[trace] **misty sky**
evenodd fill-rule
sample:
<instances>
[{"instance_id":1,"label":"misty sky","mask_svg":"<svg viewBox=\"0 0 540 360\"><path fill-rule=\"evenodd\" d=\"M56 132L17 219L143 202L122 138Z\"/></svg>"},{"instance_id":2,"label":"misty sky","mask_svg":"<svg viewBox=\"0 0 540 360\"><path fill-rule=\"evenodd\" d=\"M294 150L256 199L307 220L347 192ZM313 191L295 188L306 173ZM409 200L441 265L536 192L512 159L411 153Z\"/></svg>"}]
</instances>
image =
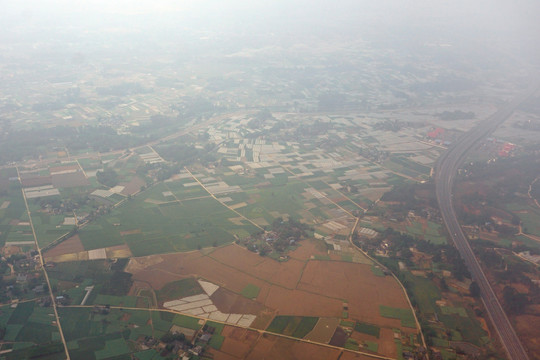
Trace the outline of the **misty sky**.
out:
<instances>
[{"instance_id":1,"label":"misty sky","mask_svg":"<svg viewBox=\"0 0 540 360\"><path fill-rule=\"evenodd\" d=\"M14 1L0 0L0 47L19 42L67 42L84 44L95 37L104 42L122 39L126 36L155 42L161 40L173 40L189 32L201 38L232 35L250 37L262 35L301 42L303 37L310 36L316 39L361 38L376 42L399 37L397 41L428 42L447 42L451 44L470 43L472 47L485 46L489 49L503 48L519 57L534 58L538 52L540 28L536 17L540 9L540 0L450 0L340 0L332 1L310 0L274 0L270 1L238 0L140 0L136 1L118 0L95 0L91 1L61 0Z\"/></svg>"}]
</instances>

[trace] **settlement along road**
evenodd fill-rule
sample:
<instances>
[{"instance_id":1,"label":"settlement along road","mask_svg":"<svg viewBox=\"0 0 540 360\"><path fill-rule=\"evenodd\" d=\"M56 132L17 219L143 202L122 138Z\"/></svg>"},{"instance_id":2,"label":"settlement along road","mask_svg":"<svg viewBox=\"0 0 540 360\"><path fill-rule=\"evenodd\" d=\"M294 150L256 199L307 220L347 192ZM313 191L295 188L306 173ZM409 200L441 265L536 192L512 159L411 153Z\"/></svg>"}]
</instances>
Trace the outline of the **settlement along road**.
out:
<instances>
[{"instance_id":1,"label":"settlement along road","mask_svg":"<svg viewBox=\"0 0 540 360\"><path fill-rule=\"evenodd\" d=\"M527 360L528 356L480 266L457 219L453 206L453 199L452 190L457 170L464 160L467 153L472 146L494 130L512 114L516 107L535 93L537 88L533 89L529 89L526 93L505 106L494 114L480 123L464 135L446 152L440 157L437 163L435 172L436 194L442 217L455 245L471 274L473 279L477 282L480 288L481 297L491 321L499 336L510 360Z\"/></svg>"}]
</instances>

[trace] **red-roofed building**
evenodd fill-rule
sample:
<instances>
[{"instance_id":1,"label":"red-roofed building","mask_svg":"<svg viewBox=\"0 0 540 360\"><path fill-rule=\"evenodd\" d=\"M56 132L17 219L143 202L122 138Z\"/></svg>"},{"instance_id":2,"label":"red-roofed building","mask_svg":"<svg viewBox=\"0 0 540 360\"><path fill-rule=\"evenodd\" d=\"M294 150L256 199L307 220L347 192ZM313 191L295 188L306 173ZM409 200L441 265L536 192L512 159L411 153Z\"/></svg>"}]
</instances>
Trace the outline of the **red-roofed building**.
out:
<instances>
[{"instance_id":1,"label":"red-roofed building","mask_svg":"<svg viewBox=\"0 0 540 360\"><path fill-rule=\"evenodd\" d=\"M445 130L441 128L436 128L436 129L430 132L428 132L427 136L433 139L437 138L444 133Z\"/></svg>"}]
</instances>

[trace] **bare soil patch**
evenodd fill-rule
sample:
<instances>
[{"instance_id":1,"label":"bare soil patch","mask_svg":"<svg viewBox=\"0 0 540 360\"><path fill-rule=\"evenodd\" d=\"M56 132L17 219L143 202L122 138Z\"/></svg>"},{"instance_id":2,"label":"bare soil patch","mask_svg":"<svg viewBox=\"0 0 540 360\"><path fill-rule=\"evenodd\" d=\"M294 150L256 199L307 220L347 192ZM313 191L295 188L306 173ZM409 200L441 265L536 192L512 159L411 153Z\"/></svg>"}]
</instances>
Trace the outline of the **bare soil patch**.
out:
<instances>
[{"instance_id":1,"label":"bare soil patch","mask_svg":"<svg viewBox=\"0 0 540 360\"><path fill-rule=\"evenodd\" d=\"M257 315L264 310L264 306L256 302L243 297L243 296L234 293L222 287L221 287L210 297L214 304L218 309L220 311L224 313L243 314L253 314Z\"/></svg>"},{"instance_id":2,"label":"bare soil patch","mask_svg":"<svg viewBox=\"0 0 540 360\"><path fill-rule=\"evenodd\" d=\"M353 319L385 326L401 327L399 320L395 319L384 318L379 315L379 306L384 305L399 308L408 308L408 304L402 291L395 279L389 276L381 277L374 275L369 265L331 261L309 261L304 271L298 289L321 294L330 294L334 297L349 300L349 317Z\"/></svg>"},{"instance_id":3,"label":"bare soil patch","mask_svg":"<svg viewBox=\"0 0 540 360\"><path fill-rule=\"evenodd\" d=\"M82 252L85 250L81 241L78 235L75 235L53 247L44 254L45 258L50 258L67 254Z\"/></svg>"},{"instance_id":4,"label":"bare soil patch","mask_svg":"<svg viewBox=\"0 0 540 360\"><path fill-rule=\"evenodd\" d=\"M254 344L256 342L259 335L257 332L245 329L228 326L225 326L221 334L225 339L220 349L217 353L223 353L235 359L244 359L248 354L250 349ZM214 357L214 359L227 359L227 357Z\"/></svg>"},{"instance_id":5,"label":"bare soil patch","mask_svg":"<svg viewBox=\"0 0 540 360\"><path fill-rule=\"evenodd\" d=\"M124 188L121 192L121 194L128 196L129 195L133 195L139 192L142 186L146 185L146 182L142 179L138 177L133 177L130 182L119 184L125 187Z\"/></svg>"},{"instance_id":6,"label":"bare soil patch","mask_svg":"<svg viewBox=\"0 0 540 360\"><path fill-rule=\"evenodd\" d=\"M328 343L331 339L336 329L339 324L339 319L335 318L320 318L315 326L310 333L309 333L304 337L306 340L310 340L315 342L324 343Z\"/></svg>"},{"instance_id":7,"label":"bare soil patch","mask_svg":"<svg viewBox=\"0 0 540 360\"><path fill-rule=\"evenodd\" d=\"M246 359L272 359L295 360L302 359L319 360L337 359L339 355L340 350L302 342L296 341L267 334L263 334L256 343L255 346Z\"/></svg>"},{"instance_id":8,"label":"bare soil patch","mask_svg":"<svg viewBox=\"0 0 540 360\"><path fill-rule=\"evenodd\" d=\"M342 328L338 326L335 331L329 343L332 345L342 347L344 346L348 337L346 333Z\"/></svg>"},{"instance_id":9,"label":"bare soil patch","mask_svg":"<svg viewBox=\"0 0 540 360\"><path fill-rule=\"evenodd\" d=\"M77 171L77 172L61 174L56 174L51 176L51 180L54 187L59 188L66 188L83 186L87 186L90 184L88 180L84 175L82 171Z\"/></svg>"},{"instance_id":10,"label":"bare soil patch","mask_svg":"<svg viewBox=\"0 0 540 360\"><path fill-rule=\"evenodd\" d=\"M540 327L537 325L540 324L540 314L536 315L532 315L527 314L514 317L515 329L522 339L524 345L529 352L529 354L540 354Z\"/></svg>"},{"instance_id":11,"label":"bare soil patch","mask_svg":"<svg viewBox=\"0 0 540 360\"><path fill-rule=\"evenodd\" d=\"M280 262L262 257L243 248L233 244L219 248L204 255L201 251L185 253L158 255L131 259L126 271L133 274L133 280L147 283L155 290L160 290L166 283L190 277L202 278L223 288L213 295L213 301L223 313L245 313L262 314L266 308L265 325L269 320L269 314L301 316L313 316L340 319L343 313L343 300L348 303L349 318L386 327L401 328L401 322L397 319L384 318L379 315L379 305L401 308L408 308L408 304L400 287L392 277L380 277L373 274L369 265L338 261L308 260L312 253L321 253L315 242L306 242L292 253L290 261ZM260 290L255 302L240 295L247 285L257 286ZM333 329L327 340L333 335ZM262 322L256 326L263 327Z\"/></svg>"},{"instance_id":12,"label":"bare soil patch","mask_svg":"<svg viewBox=\"0 0 540 360\"><path fill-rule=\"evenodd\" d=\"M341 355L340 360L372 360L375 359L371 356L364 355L352 352L346 351L344 351L342 357Z\"/></svg>"}]
</instances>

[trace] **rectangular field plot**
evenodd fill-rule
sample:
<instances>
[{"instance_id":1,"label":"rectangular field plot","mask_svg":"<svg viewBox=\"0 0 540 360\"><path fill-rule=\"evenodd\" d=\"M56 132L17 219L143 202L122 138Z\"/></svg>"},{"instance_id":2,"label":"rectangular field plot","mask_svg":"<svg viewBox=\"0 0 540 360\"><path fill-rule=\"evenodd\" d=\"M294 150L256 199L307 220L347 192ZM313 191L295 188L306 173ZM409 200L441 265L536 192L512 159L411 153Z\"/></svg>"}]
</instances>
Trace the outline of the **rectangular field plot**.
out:
<instances>
[{"instance_id":1,"label":"rectangular field plot","mask_svg":"<svg viewBox=\"0 0 540 360\"><path fill-rule=\"evenodd\" d=\"M412 311L408 307L407 309L388 307L389 306L380 305L379 309L381 317L386 317L391 318L400 319L403 327L416 328L415 320Z\"/></svg>"},{"instance_id":2,"label":"rectangular field plot","mask_svg":"<svg viewBox=\"0 0 540 360\"><path fill-rule=\"evenodd\" d=\"M3 340L13 342L13 351L3 355L7 359L21 359L37 357L37 354L49 354L48 359L60 359L65 358L63 346L58 341L58 328L53 324L55 320L54 314L51 308L43 308L36 305L32 300L28 302L19 303L15 309L8 306L0 307L0 326L4 327L6 331Z\"/></svg>"},{"instance_id":3,"label":"rectangular field plot","mask_svg":"<svg viewBox=\"0 0 540 360\"><path fill-rule=\"evenodd\" d=\"M234 234L249 234L255 232L257 228L212 198L206 198L160 204L149 204L146 199L142 198L127 202L111 213L109 217L103 217L94 224L82 229L79 235L86 250L94 249L127 243L134 255L138 256L161 253L192 250L199 248L220 245L234 240Z\"/></svg>"},{"instance_id":4,"label":"rectangular field plot","mask_svg":"<svg viewBox=\"0 0 540 360\"><path fill-rule=\"evenodd\" d=\"M290 182L282 186L269 187L261 188L256 191L250 192L248 201L243 201L247 204L236 209L239 213L252 220L260 218L264 218L269 224L276 218L281 217L285 218L291 216L299 218L298 214L304 209L304 201L302 194L308 185L298 182Z\"/></svg>"}]
</instances>

